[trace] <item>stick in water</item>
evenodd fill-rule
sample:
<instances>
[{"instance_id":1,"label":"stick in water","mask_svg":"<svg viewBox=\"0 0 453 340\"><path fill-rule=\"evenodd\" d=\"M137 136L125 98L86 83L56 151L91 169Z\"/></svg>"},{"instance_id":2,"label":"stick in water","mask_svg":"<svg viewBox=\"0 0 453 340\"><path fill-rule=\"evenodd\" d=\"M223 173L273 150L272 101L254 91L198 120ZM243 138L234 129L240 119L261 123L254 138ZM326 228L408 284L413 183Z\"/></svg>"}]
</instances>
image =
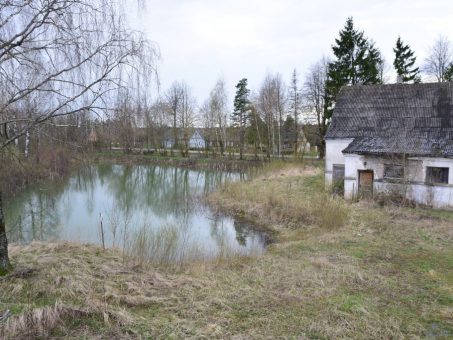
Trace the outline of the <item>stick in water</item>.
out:
<instances>
[{"instance_id":1,"label":"stick in water","mask_svg":"<svg viewBox=\"0 0 453 340\"><path fill-rule=\"evenodd\" d=\"M105 250L105 242L104 237L103 224L102 215L100 212L100 225L101 237L103 249Z\"/></svg>"}]
</instances>

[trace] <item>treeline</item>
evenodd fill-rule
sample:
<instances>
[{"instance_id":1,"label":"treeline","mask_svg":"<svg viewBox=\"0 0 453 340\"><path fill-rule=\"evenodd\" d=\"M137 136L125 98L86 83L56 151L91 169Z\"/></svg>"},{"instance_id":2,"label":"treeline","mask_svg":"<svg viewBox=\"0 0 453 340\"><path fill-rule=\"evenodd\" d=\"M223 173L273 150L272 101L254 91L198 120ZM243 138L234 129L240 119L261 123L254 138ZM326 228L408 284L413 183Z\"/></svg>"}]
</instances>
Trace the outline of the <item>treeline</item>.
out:
<instances>
[{"instance_id":1,"label":"treeline","mask_svg":"<svg viewBox=\"0 0 453 340\"><path fill-rule=\"evenodd\" d=\"M237 84L234 98L228 98L225 81L220 78L200 106L186 82L175 82L147 108L129 106L116 110L113 116L101 123L110 134L110 139L106 139L105 132L98 142L103 145L122 145L127 151L134 147L145 147L157 150L178 150L186 156L191 148L190 141L196 126L201 132L206 151L218 155L237 153L241 159L245 153L269 157L279 157L285 154L301 157L314 145L320 158L324 157L325 148L324 137L335 106L336 98L342 86L365 84L382 84L391 82L406 83L417 83L423 81L451 81L453 76L453 51L450 41L441 35L434 43L429 54L419 66L415 53L401 37L395 38L394 55L391 67L373 41L354 25L353 19L349 18L332 45L332 57L323 57L306 71L303 77L294 69L289 83L285 83L280 74L268 74L259 88L253 91L249 89L247 79L241 79Z\"/></svg>"}]
</instances>

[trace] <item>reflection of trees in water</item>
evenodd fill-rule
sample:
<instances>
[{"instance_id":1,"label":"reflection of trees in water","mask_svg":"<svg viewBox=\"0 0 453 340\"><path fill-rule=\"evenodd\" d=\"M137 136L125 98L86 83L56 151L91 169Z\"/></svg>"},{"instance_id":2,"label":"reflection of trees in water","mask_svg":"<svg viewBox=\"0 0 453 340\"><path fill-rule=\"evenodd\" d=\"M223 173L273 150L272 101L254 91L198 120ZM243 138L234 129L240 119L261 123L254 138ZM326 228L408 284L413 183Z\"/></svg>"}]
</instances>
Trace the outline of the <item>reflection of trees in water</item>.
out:
<instances>
[{"instance_id":1,"label":"reflection of trees in water","mask_svg":"<svg viewBox=\"0 0 453 340\"><path fill-rule=\"evenodd\" d=\"M236 232L236 239L238 243L242 246L247 246L247 240L251 235L251 226L243 221L234 219L234 228Z\"/></svg>"},{"instance_id":2,"label":"reflection of trees in water","mask_svg":"<svg viewBox=\"0 0 453 340\"><path fill-rule=\"evenodd\" d=\"M11 242L27 242L33 240L43 240L51 238L57 238L61 232L61 219L68 219L74 210L74 193L84 194L86 209L93 215L98 216L98 212L93 211L98 204L95 200L102 200L106 211L110 208L115 210L121 217L134 215L141 218L148 213L164 219L171 218L180 230L183 243L188 243L191 235L192 220L197 202L195 195L209 193L226 180L233 178L238 175L212 171L197 171L180 168L149 166L98 165L83 167L76 171L67 180L46 185L46 190L28 189L18 196L9 204L5 210ZM107 188L107 195L99 197L103 191L99 188Z\"/></svg>"},{"instance_id":3,"label":"reflection of trees in water","mask_svg":"<svg viewBox=\"0 0 453 340\"><path fill-rule=\"evenodd\" d=\"M226 221L224 216L214 215L211 219L210 228L211 226L211 236L216 242L219 247L224 246L227 241L227 226L225 225ZM247 223L243 221L234 219L233 224L236 234L236 239L239 245L243 247L247 247L247 240L252 236L252 227Z\"/></svg>"},{"instance_id":4,"label":"reflection of trees in water","mask_svg":"<svg viewBox=\"0 0 453 340\"><path fill-rule=\"evenodd\" d=\"M195 201L194 196L201 191L206 192L212 191L216 187L225 180L225 174L220 172L196 171L180 168L172 168L152 166L121 166L113 169L109 173L106 169L102 169L102 182L107 182L109 190L120 206L129 207L133 209L147 209L151 208L156 215L163 217L169 214L175 215L177 218L192 213L195 205Z\"/></svg>"},{"instance_id":5,"label":"reflection of trees in water","mask_svg":"<svg viewBox=\"0 0 453 340\"><path fill-rule=\"evenodd\" d=\"M8 230L10 241L19 243L28 242L34 240L46 240L58 237L61 231L61 226L57 206L57 201L61 195L55 195L46 191L37 190L28 196L26 200L22 200L17 204L12 204L7 207L7 216Z\"/></svg>"},{"instance_id":6,"label":"reflection of trees in water","mask_svg":"<svg viewBox=\"0 0 453 340\"><path fill-rule=\"evenodd\" d=\"M216 242L218 249L221 249L226 246L227 242L228 242L227 235L227 230L226 232L227 227L225 224L225 219L220 216L216 214L211 218L210 219L210 234L212 239Z\"/></svg>"}]
</instances>

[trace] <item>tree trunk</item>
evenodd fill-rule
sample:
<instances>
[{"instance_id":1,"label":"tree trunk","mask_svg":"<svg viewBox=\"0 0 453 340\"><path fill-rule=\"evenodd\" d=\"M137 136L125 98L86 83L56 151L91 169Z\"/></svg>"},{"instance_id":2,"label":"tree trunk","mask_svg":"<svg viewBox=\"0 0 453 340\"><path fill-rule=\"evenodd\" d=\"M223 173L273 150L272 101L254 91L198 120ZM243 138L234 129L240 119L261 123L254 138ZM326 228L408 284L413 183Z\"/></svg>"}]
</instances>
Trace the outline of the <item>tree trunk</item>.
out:
<instances>
[{"instance_id":1,"label":"tree trunk","mask_svg":"<svg viewBox=\"0 0 453 340\"><path fill-rule=\"evenodd\" d=\"M0 193L0 275L6 273L10 268L10 266L8 254L8 243L6 234L6 230L3 211L3 206L1 192Z\"/></svg>"},{"instance_id":2,"label":"tree trunk","mask_svg":"<svg viewBox=\"0 0 453 340\"><path fill-rule=\"evenodd\" d=\"M326 148L326 144L324 139L323 138L319 146L317 147L319 147L318 154L320 159L324 159L325 157Z\"/></svg>"},{"instance_id":3,"label":"tree trunk","mask_svg":"<svg viewBox=\"0 0 453 340\"><path fill-rule=\"evenodd\" d=\"M243 160L243 152L245 140L245 132L244 127L241 127L240 134L240 160Z\"/></svg>"},{"instance_id":4,"label":"tree trunk","mask_svg":"<svg viewBox=\"0 0 453 340\"><path fill-rule=\"evenodd\" d=\"M298 132L297 115L297 109L295 109L294 114L294 134L295 132L294 139L294 159L297 159L298 149ZM296 108L296 103L295 106Z\"/></svg>"}]
</instances>

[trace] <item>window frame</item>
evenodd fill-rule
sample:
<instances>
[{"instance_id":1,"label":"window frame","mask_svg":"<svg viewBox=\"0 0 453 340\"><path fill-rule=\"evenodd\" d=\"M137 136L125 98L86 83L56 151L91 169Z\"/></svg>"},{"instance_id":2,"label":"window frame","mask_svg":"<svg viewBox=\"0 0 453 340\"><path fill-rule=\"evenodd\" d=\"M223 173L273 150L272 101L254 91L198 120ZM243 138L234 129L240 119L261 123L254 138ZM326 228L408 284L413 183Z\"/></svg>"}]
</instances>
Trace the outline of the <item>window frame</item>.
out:
<instances>
[{"instance_id":1,"label":"window frame","mask_svg":"<svg viewBox=\"0 0 453 340\"><path fill-rule=\"evenodd\" d=\"M427 166L426 169L426 176L425 180L426 184L449 184L450 168L448 167L431 166ZM433 171L439 171L438 176L433 176ZM442 172L446 172L446 174L444 173Z\"/></svg>"}]
</instances>

